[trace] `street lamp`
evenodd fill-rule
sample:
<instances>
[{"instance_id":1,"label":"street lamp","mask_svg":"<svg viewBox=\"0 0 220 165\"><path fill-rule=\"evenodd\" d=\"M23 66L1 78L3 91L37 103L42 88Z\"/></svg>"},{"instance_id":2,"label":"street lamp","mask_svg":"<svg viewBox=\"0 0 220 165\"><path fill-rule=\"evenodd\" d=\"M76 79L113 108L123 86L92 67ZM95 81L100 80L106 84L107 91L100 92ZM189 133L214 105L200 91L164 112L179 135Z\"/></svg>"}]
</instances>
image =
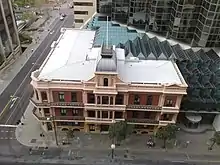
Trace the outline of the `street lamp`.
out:
<instances>
[{"instance_id":1,"label":"street lamp","mask_svg":"<svg viewBox=\"0 0 220 165\"><path fill-rule=\"evenodd\" d=\"M114 159L114 156L115 144L111 144L111 150L112 150L111 154L111 158Z\"/></svg>"},{"instance_id":2,"label":"street lamp","mask_svg":"<svg viewBox=\"0 0 220 165\"><path fill-rule=\"evenodd\" d=\"M54 118L51 114L51 116L47 118L47 121L52 121L52 123L54 130L54 134L57 147L58 145L57 134L55 124Z\"/></svg>"}]
</instances>

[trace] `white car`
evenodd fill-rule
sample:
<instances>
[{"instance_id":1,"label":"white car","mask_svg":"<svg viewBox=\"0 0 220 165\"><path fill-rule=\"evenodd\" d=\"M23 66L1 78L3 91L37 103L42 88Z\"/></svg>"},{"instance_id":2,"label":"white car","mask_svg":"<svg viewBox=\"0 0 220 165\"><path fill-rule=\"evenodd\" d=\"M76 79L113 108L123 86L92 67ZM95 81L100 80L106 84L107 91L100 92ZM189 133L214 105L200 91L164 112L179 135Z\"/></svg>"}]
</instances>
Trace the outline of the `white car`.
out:
<instances>
[{"instance_id":1,"label":"white car","mask_svg":"<svg viewBox=\"0 0 220 165\"><path fill-rule=\"evenodd\" d=\"M61 15L60 20L64 20L64 17L62 16Z\"/></svg>"}]
</instances>

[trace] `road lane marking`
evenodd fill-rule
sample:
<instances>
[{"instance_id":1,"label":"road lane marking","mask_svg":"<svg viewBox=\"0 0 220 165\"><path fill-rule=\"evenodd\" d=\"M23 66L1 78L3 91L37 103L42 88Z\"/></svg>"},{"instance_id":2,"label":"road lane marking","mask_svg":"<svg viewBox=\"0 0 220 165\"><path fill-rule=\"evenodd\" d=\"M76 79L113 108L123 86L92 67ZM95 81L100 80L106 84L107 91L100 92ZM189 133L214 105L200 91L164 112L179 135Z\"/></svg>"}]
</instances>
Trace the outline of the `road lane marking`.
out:
<instances>
[{"instance_id":1,"label":"road lane marking","mask_svg":"<svg viewBox=\"0 0 220 165\"><path fill-rule=\"evenodd\" d=\"M19 126L15 125L6 125L0 124L0 127L6 127L15 128Z\"/></svg>"},{"instance_id":2,"label":"road lane marking","mask_svg":"<svg viewBox=\"0 0 220 165\"><path fill-rule=\"evenodd\" d=\"M7 132L9 131L4 131Z\"/></svg>"},{"instance_id":3,"label":"road lane marking","mask_svg":"<svg viewBox=\"0 0 220 165\"><path fill-rule=\"evenodd\" d=\"M18 91L20 87L21 87L28 76L28 74L29 74L31 70L30 70L21 83L15 92L11 97L10 95L11 98L10 99L4 108L1 112L0 115L0 119L2 117L4 113L8 108L8 107L11 102L11 101ZM61 25L61 26L58 27L61 27L63 24L64 23L65 23L64 21ZM41 55L40 57L39 55L37 60L41 57ZM40 44L37 48L37 49L34 50L37 50L39 46L42 44ZM47 38L45 37L43 41L41 43ZM34 66L33 65L31 69L33 69ZM55 26L52 28L57 28ZM44 53L40 54L42 55ZM32 53L31 57L33 55Z\"/></svg>"},{"instance_id":4,"label":"road lane marking","mask_svg":"<svg viewBox=\"0 0 220 165\"><path fill-rule=\"evenodd\" d=\"M19 97L15 97L11 100L12 102L12 103L10 107L8 108L11 109L13 107L18 98Z\"/></svg>"},{"instance_id":5,"label":"road lane marking","mask_svg":"<svg viewBox=\"0 0 220 165\"><path fill-rule=\"evenodd\" d=\"M13 96L16 95L19 90L19 89L23 84L24 82L27 78L32 71L33 73L32 69L37 65L38 61L40 61L40 59L44 54L44 53L51 44L50 42L48 42L48 43L45 48L40 55L41 56L38 56L37 60L36 60L34 65L32 66L30 70L26 75L21 83L15 92ZM59 26L58 30L59 28L59 30L55 32L54 36L49 40L50 41L54 40L55 36L60 32L60 27L61 29L63 25L66 23L67 19L61 24L61 26ZM7 124L11 117L14 112L18 106L19 105L19 101L16 106L14 108L14 110L13 110L5 123L6 124ZM20 98L21 98L24 96L22 95ZM44 62L46 59L43 61Z\"/></svg>"}]
</instances>

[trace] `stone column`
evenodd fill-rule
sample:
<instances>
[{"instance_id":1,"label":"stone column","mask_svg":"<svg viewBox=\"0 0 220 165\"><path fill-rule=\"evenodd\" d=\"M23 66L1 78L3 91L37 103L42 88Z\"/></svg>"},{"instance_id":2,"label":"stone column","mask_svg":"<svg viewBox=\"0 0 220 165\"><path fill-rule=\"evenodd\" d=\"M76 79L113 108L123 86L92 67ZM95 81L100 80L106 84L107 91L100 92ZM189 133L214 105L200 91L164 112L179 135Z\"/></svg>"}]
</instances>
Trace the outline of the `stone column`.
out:
<instances>
[{"instance_id":1,"label":"stone column","mask_svg":"<svg viewBox=\"0 0 220 165\"><path fill-rule=\"evenodd\" d=\"M38 95L40 103L41 102L42 102L41 92L37 89L36 88Z\"/></svg>"},{"instance_id":2,"label":"stone column","mask_svg":"<svg viewBox=\"0 0 220 165\"><path fill-rule=\"evenodd\" d=\"M124 95L124 105L128 105L128 104L129 100L128 102L129 98L129 94L127 93L125 94Z\"/></svg>"},{"instance_id":3,"label":"stone column","mask_svg":"<svg viewBox=\"0 0 220 165\"><path fill-rule=\"evenodd\" d=\"M115 105L115 102L116 96L113 96L113 105Z\"/></svg>"},{"instance_id":4,"label":"stone column","mask_svg":"<svg viewBox=\"0 0 220 165\"><path fill-rule=\"evenodd\" d=\"M160 94L159 102L159 106L163 106L164 104L165 99L165 95L163 93L161 96Z\"/></svg>"},{"instance_id":5,"label":"stone column","mask_svg":"<svg viewBox=\"0 0 220 165\"><path fill-rule=\"evenodd\" d=\"M50 104L51 101L50 96L50 90L49 89L47 90L46 91L47 96L47 100Z\"/></svg>"},{"instance_id":6,"label":"stone column","mask_svg":"<svg viewBox=\"0 0 220 165\"><path fill-rule=\"evenodd\" d=\"M88 102L87 97L87 92L83 91L83 100L82 100L84 104ZM96 100L96 99L95 98L95 100Z\"/></svg>"},{"instance_id":7,"label":"stone column","mask_svg":"<svg viewBox=\"0 0 220 165\"><path fill-rule=\"evenodd\" d=\"M181 95L177 96L177 98L176 102L175 107L180 108L180 106L182 99L182 97L184 96Z\"/></svg>"}]
</instances>

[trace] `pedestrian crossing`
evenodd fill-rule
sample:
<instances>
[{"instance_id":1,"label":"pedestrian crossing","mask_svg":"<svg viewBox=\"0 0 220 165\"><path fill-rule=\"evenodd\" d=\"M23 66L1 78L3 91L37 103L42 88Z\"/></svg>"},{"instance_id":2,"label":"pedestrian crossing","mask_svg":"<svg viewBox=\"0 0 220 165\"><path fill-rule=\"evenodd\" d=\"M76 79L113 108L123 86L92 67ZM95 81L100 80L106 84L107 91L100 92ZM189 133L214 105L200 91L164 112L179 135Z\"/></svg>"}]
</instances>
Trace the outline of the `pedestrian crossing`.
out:
<instances>
[{"instance_id":1,"label":"pedestrian crossing","mask_svg":"<svg viewBox=\"0 0 220 165\"><path fill-rule=\"evenodd\" d=\"M15 128L11 127L0 127L0 141L3 140L15 140L16 139L15 134Z\"/></svg>"}]
</instances>

